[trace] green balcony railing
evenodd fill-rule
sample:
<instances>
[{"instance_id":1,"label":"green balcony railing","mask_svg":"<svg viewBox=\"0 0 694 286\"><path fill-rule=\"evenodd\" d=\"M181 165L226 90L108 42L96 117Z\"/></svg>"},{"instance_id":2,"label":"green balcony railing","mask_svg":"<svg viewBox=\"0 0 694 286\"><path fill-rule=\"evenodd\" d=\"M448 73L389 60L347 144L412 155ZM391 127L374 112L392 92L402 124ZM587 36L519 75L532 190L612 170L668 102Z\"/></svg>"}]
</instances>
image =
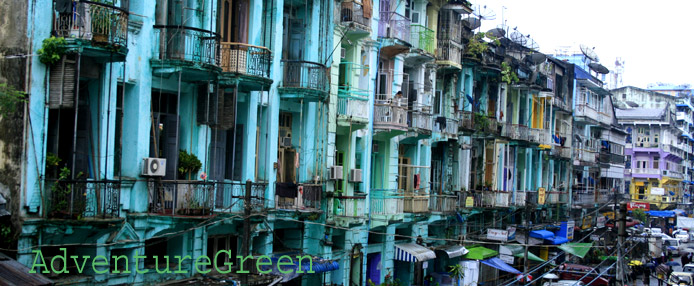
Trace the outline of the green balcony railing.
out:
<instances>
[{"instance_id":1,"label":"green balcony railing","mask_svg":"<svg viewBox=\"0 0 694 286\"><path fill-rule=\"evenodd\" d=\"M354 117L364 119L368 119L369 117L368 91L348 86L341 86L338 90L338 95L337 114L349 117Z\"/></svg>"},{"instance_id":2,"label":"green balcony railing","mask_svg":"<svg viewBox=\"0 0 694 286\"><path fill-rule=\"evenodd\" d=\"M414 47L418 49L422 50L430 54L435 54L435 48L434 44L436 39L434 31L424 26L420 25L411 25L411 41Z\"/></svg>"}]
</instances>

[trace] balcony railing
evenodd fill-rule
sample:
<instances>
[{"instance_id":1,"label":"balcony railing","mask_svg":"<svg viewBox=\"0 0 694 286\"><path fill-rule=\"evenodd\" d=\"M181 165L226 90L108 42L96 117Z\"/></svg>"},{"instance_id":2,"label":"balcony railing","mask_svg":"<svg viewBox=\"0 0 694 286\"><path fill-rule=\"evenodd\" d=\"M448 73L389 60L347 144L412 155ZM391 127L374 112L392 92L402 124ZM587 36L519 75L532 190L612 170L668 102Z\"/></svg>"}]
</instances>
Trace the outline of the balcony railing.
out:
<instances>
[{"instance_id":1,"label":"balcony railing","mask_svg":"<svg viewBox=\"0 0 694 286\"><path fill-rule=\"evenodd\" d=\"M220 43L221 62L222 72L235 73L260 77L269 78L272 56L271 52L268 48L250 45L242 43Z\"/></svg>"},{"instance_id":2,"label":"balcony railing","mask_svg":"<svg viewBox=\"0 0 694 286\"><path fill-rule=\"evenodd\" d=\"M574 193L573 196L572 200L572 204L577 205L595 205L596 203L596 195L593 193Z\"/></svg>"},{"instance_id":3,"label":"balcony railing","mask_svg":"<svg viewBox=\"0 0 694 286\"><path fill-rule=\"evenodd\" d=\"M348 117L354 117L366 120L369 118L369 105L368 96L369 94L367 90L363 90L352 88L347 86L343 86L338 88L338 93L337 114Z\"/></svg>"},{"instance_id":4,"label":"balcony railing","mask_svg":"<svg viewBox=\"0 0 694 286\"><path fill-rule=\"evenodd\" d=\"M611 125L612 123L612 117L608 114L600 112L598 112L598 121L603 124L607 125Z\"/></svg>"},{"instance_id":5,"label":"balcony railing","mask_svg":"<svg viewBox=\"0 0 694 286\"><path fill-rule=\"evenodd\" d=\"M319 63L297 60L288 60L284 59L281 61L283 68L283 79L281 87L288 88L298 88L315 90L323 92L327 92L329 88L329 75L327 67Z\"/></svg>"},{"instance_id":6,"label":"balcony railing","mask_svg":"<svg viewBox=\"0 0 694 286\"><path fill-rule=\"evenodd\" d=\"M566 111L570 111L570 109L569 105L564 98L556 96L552 98L552 102L553 106L557 107Z\"/></svg>"},{"instance_id":7,"label":"balcony railing","mask_svg":"<svg viewBox=\"0 0 694 286\"><path fill-rule=\"evenodd\" d=\"M362 5L352 0L342 2L341 7L341 16L340 20L343 25L358 24L358 26L366 31L370 31L371 28L370 21L372 19L364 17L364 10Z\"/></svg>"},{"instance_id":8,"label":"balcony railing","mask_svg":"<svg viewBox=\"0 0 694 286\"><path fill-rule=\"evenodd\" d=\"M378 94L374 106L374 128L385 129L396 129L407 130L407 104L404 99L390 98L386 95Z\"/></svg>"},{"instance_id":9,"label":"balcony railing","mask_svg":"<svg viewBox=\"0 0 694 286\"><path fill-rule=\"evenodd\" d=\"M372 189L370 196L370 213L376 215L398 215L403 213L404 207L404 197L395 190L389 189Z\"/></svg>"},{"instance_id":10,"label":"balcony railing","mask_svg":"<svg viewBox=\"0 0 694 286\"><path fill-rule=\"evenodd\" d=\"M599 115L597 110L596 110L592 107L585 104L578 104L575 110L575 116L578 117L586 117L594 120L597 121L599 120Z\"/></svg>"},{"instance_id":11,"label":"balcony railing","mask_svg":"<svg viewBox=\"0 0 694 286\"><path fill-rule=\"evenodd\" d=\"M568 194L562 192L552 191L547 193L547 198L546 202L550 204L565 203L569 202L568 201Z\"/></svg>"},{"instance_id":12,"label":"balcony railing","mask_svg":"<svg viewBox=\"0 0 694 286\"><path fill-rule=\"evenodd\" d=\"M410 117L408 121L408 127L416 128L420 130L432 131L432 115L421 111L409 111Z\"/></svg>"},{"instance_id":13,"label":"balcony railing","mask_svg":"<svg viewBox=\"0 0 694 286\"><path fill-rule=\"evenodd\" d=\"M219 43L219 36L213 32L197 28L182 26L172 26L154 25L155 59L164 60L174 60L191 63L197 65L206 65L219 66L220 63L218 55Z\"/></svg>"},{"instance_id":14,"label":"balcony railing","mask_svg":"<svg viewBox=\"0 0 694 286\"><path fill-rule=\"evenodd\" d=\"M315 212L321 211L322 185L316 184L304 184L282 183L276 183L276 188L275 192L276 200L276 208L283 210L293 210Z\"/></svg>"},{"instance_id":15,"label":"balcony railing","mask_svg":"<svg viewBox=\"0 0 694 286\"><path fill-rule=\"evenodd\" d=\"M583 149L577 149L577 153L576 151L578 161L581 161L589 163L594 163L596 162L596 158L599 154L595 151Z\"/></svg>"},{"instance_id":16,"label":"balcony railing","mask_svg":"<svg viewBox=\"0 0 694 286\"><path fill-rule=\"evenodd\" d=\"M515 191L515 197L512 197L511 204L514 206L526 206L527 202L527 193L523 191Z\"/></svg>"},{"instance_id":17,"label":"balcony railing","mask_svg":"<svg viewBox=\"0 0 694 286\"><path fill-rule=\"evenodd\" d=\"M403 199L403 211L406 213L425 213L429 211L429 195L424 192L412 192L406 191L402 193Z\"/></svg>"},{"instance_id":18,"label":"balcony railing","mask_svg":"<svg viewBox=\"0 0 694 286\"><path fill-rule=\"evenodd\" d=\"M358 196L339 196L335 197L334 214L339 217L360 218L364 218L367 216L365 204L366 197Z\"/></svg>"},{"instance_id":19,"label":"balcony railing","mask_svg":"<svg viewBox=\"0 0 694 286\"><path fill-rule=\"evenodd\" d=\"M252 212L262 212L267 210L268 206L265 193L267 188L267 183L257 182L252 182L248 184L240 182L214 182L215 198L215 212L236 213L243 213L245 209L246 195L248 195Z\"/></svg>"},{"instance_id":20,"label":"balcony railing","mask_svg":"<svg viewBox=\"0 0 694 286\"><path fill-rule=\"evenodd\" d=\"M100 181L76 180L58 180L52 181L46 180L46 188L50 198L47 202L45 214L47 218L52 218L69 219L118 217L120 205L120 192L121 186L119 181L104 180Z\"/></svg>"},{"instance_id":21,"label":"balcony railing","mask_svg":"<svg viewBox=\"0 0 694 286\"><path fill-rule=\"evenodd\" d=\"M70 38L75 38L114 45L123 46L127 46L128 24L129 14L127 10L109 4L86 1L71 1L60 12L61 7L55 4L53 29L55 34L59 37Z\"/></svg>"},{"instance_id":22,"label":"balcony railing","mask_svg":"<svg viewBox=\"0 0 694 286\"><path fill-rule=\"evenodd\" d=\"M550 144L549 137L549 131L545 129L542 129L530 128L530 141L537 144Z\"/></svg>"},{"instance_id":23,"label":"balcony railing","mask_svg":"<svg viewBox=\"0 0 694 286\"><path fill-rule=\"evenodd\" d=\"M463 111L457 114L459 114L459 119L460 129L467 130L473 130L475 129L474 124L474 116L472 112L468 111Z\"/></svg>"},{"instance_id":24,"label":"balcony railing","mask_svg":"<svg viewBox=\"0 0 694 286\"><path fill-rule=\"evenodd\" d=\"M631 169L632 173L632 174L651 175L660 175L661 173L659 169L649 168L634 168L636 169Z\"/></svg>"},{"instance_id":25,"label":"balcony railing","mask_svg":"<svg viewBox=\"0 0 694 286\"><path fill-rule=\"evenodd\" d=\"M671 170L662 170L662 175L665 176L672 178L678 179L682 179L683 178L683 174L680 172L675 171Z\"/></svg>"},{"instance_id":26,"label":"balcony railing","mask_svg":"<svg viewBox=\"0 0 694 286\"><path fill-rule=\"evenodd\" d=\"M404 42L410 42L410 19L406 18L406 17L395 12L387 12L381 11L380 14L379 27L379 31L378 36L385 38L391 38L398 39Z\"/></svg>"},{"instance_id":27,"label":"balcony railing","mask_svg":"<svg viewBox=\"0 0 694 286\"><path fill-rule=\"evenodd\" d=\"M452 213L456 211L456 206L458 202L457 201L458 197L453 195L431 195L429 199L429 211L436 213Z\"/></svg>"},{"instance_id":28,"label":"balcony railing","mask_svg":"<svg viewBox=\"0 0 694 286\"><path fill-rule=\"evenodd\" d=\"M551 155L560 157L565 158L571 158L571 150L569 147L565 147L553 146L551 151Z\"/></svg>"},{"instance_id":29,"label":"balcony railing","mask_svg":"<svg viewBox=\"0 0 694 286\"><path fill-rule=\"evenodd\" d=\"M436 60L441 63L446 64L454 65L455 66L459 66L461 62L462 48L461 46L448 40L443 40L439 39L437 42L436 55Z\"/></svg>"},{"instance_id":30,"label":"balcony railing","mask_svg":"<svg viewBox=\"0 0 694 286\"><path fill-rule=\"evenodd\" d=\"M453 137L457 136L458 130L458 121L454 119L445 117L438 117L435 119L434 130L437 132L442 133L449 136L453 136Z\"/></svg>"},{"instance_id":31,"label":"balcony railing","mask_svg":"<svg viewBox=\"0 0 694 286\"><path fill-rule=\"evenodd\" d=\"M462 43L462 37L461 30L463 30L462 23L461 15L457 12L451 9L443 9L439 11L438 35L437 36L439 40L450 41L457 43Z\"/></svg>"},{"instance_id":32,"label":"balcony railing","mask_svg":"<svg viewBox=\"0 0 694 286\"><path fill-rule=\"evenodd\" d=\"M211 215L214 204L215 185L211 182L199 181L149 181L149 195L150 203L149 212L164 215L189 215L200 216Z\"/></svg>"},{"instance_id":33,"label":"balcony railing","mask_svg":"<svg viewBox=\"0 0 694 286\"><path fill-rule=\"evenodd\" d=\"M434 47L435 39L435 35L434 31L424 26L420 25L411 25L411 35L412 45L416 48L424 51L430 54L434 54L435 50L435 45Z\"/></svg>"}]
</instances>

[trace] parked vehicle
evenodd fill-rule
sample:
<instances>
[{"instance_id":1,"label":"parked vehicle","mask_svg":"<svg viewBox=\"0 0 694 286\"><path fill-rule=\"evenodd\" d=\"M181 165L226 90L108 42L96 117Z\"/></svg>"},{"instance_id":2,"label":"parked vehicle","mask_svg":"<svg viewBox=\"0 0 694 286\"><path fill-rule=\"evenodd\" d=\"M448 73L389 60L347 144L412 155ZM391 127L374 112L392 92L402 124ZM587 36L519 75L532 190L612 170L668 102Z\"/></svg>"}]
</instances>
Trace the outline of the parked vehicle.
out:
<instances>
[{"instance_id":1,"label":"parked vehicle","mask_svg":"<svg viewBox=\"0 0 694 286\"><path fill-rule=\"evenodd\" d=\"M606 275L600 276L600 273L592 267L576 264L565 263L560 266L558 271L560 279L565 280L579 280L587 285L591 285L604 286L611 285L610 280L614 279L614 277Z\"/></svg>"},{"instance_id":2,"label":"parked vehicle","mask_svg":"<svg viewBox=\"0 0 694 286\"><path fill-rule=\"evenodd\" d=\"M694 264L687 264L683 266L683 272L692 273L694 273Z\"/></svg>"},{"instance_id":3,"label":"parked vehicle","mask_svg":"<svg viewBox=\"0 0 694 286\"><path fill-rule=\"evenodd\" d=\"M688 243L690 240L690 235L686 230L682 229L679 229L675 231L674 230L673 235L674 237L680 239L680 241L684 243Z\"/></svg>"},{"instance_id":4,"label":"parked vehicle","mask_svg":"<svg viewBox=\"0 0 694 286\"><path fill-rule=\"evenodd\" d=\"M684 272L672 272L668 280L668 284L671 285L694 285L694 277L692 273Z\"/></svg>"},{"instance_id":5,"label":"parked vehicle","mask_svg":"<svg viewBox=\"0 0 694 286\"><path fill-rule=\"evenodd\" d=\"M549 282L545 282L541 285L544 286L582 286L586 285L582 282L577 280L561 280L554 282L555 281Z\"/></svg>"},{"instance_id":6,"label":"parked vehicle","mask_svg":"<svg viewBox=\"0 0 694 286\"><path fill-rule=\"evenodd\" d=\"M667 238L663 239L663 246L667 251L673 255L678 256L680 255L680 251L683 247L683 245L679 239L673 238Z\"/></svg>"}]
</instances>

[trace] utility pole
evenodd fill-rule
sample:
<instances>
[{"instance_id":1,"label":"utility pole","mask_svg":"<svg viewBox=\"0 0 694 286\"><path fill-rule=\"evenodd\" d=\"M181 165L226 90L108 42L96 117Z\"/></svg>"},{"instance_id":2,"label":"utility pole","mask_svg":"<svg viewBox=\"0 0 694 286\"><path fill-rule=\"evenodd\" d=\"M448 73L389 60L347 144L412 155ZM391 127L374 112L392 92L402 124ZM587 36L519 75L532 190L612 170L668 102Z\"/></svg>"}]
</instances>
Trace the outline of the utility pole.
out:
<instances>
[{"instance_id":1,"label":"utility pole","mask_svg":"<svg viewBox=\"0 0 694 286\"><path fill-rule=\"evenodd\" d=\"M527 276L528 274L528 270L529 266L528 259L528 253L529 249L528 248L530 232L529 221L529 216L530 212L529 211L530 203L529 196L526 196L525 215L525 223L524 221L526 231L524 247L524 271L525 277L523 277L524 280Z\"/></svg>"},{"instance_id":2,"label":"utility pole","mask_svg":"<svg viewBox=\"0 0 694 286\"><path fill-rule=\"evenodd\" d=\"M624 252L624 244L626 236L626 224L627 208L626 203L619 202L618 223L618 242L617 249L618 253L617 260L617 285L622 285L626 282L625 271L623 262Z\"/></svg>"},{"instance_id":3,"label":"utility pole","mask_svg":"<svg viewBox=\"0 0 694 286\"><path fill-rule=\"evenodd\" d=\"M242 257L246 258L249 254L250 250L250 220L252 205L251 207L251 202L252 184L251 180L247 180L245 186L244 209L243 233L242 248ZM248 285L248 275L249 274L245 273L241 275L242 281L242 285ZM242 266L244 270L245 269L249 269Z\"/></svg>"}]
</instances>

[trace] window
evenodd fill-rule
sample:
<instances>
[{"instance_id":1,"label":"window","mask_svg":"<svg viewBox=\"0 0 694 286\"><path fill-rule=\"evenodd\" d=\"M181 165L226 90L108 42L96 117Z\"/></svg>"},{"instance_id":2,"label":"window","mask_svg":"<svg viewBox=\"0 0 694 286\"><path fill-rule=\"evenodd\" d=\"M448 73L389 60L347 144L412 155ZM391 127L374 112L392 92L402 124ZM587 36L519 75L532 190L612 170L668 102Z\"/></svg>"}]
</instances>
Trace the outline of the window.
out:
<instances>
[{"instance_id":1,"label":"window","mask_svg":"<svg viewBox=\"0 0 694 286\"><path fill-rule=\"evenodd\" d=\"M222 7L221 23L222 42L227 42L248 43L248 23L249 7L247 0L224 0Z\"/></svg>"},{"instance_id":2,"label":"window","mask_svg":"<svg viewBox=\"0 0 694 286\"><path fill-rule=\"evenodd\" d=\"M654 159L652 165L653 165L653 169L658 169L659 167L659 163L658 159Z\"/></svg>"}]
</instances>

